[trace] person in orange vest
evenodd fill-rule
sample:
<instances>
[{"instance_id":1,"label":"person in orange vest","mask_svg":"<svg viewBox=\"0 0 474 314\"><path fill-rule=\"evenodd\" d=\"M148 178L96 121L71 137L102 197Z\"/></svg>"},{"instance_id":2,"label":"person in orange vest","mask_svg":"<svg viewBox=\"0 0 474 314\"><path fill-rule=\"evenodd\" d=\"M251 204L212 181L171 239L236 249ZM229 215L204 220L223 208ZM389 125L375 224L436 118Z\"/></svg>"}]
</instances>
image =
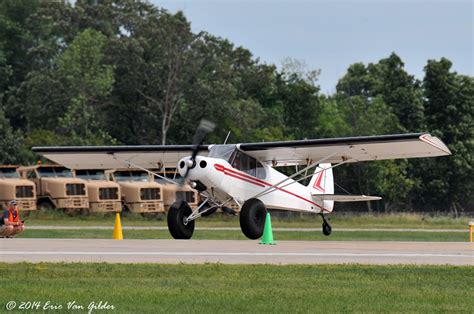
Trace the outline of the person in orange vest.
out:
<instances>
[{"instance_id":1,"label":"person in orange vest","mask_svg":"<svg viewBox=\"0 0 474 314\"><path fill-rule=\"evenodd\" d=\"M0 236L2 237L11 238L16 235L24 231L24 221L21 221L20 218L16 200L10 201L8 209L2 211L4 212L0 216Z\"/></svg>"}]
</instances>

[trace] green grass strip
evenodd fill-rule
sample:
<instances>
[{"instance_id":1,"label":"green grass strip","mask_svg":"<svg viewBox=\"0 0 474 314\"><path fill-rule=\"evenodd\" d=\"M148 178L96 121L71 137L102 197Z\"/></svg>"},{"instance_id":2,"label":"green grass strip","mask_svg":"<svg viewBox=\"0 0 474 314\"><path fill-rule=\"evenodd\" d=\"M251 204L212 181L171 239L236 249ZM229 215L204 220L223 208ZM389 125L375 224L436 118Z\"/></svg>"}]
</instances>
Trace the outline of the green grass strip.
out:
<instances>
[{"instance_id":1,"label":"green grass strip","mask_svg":"<svg viewBox=\"0 0 474 314\"><path fill-rule=\"evenodd\" d=\"M324 236L321 231L308 232L288 231L274 231L274 240L304 240L327 241L335 240L346 241L356 240L389 241L421 241L450 242L466 242L470 239L468 233L452 232L401 232L379 231L333 231L332 236ZM90 238L111 239L114 230L27 230L18 238ZM241 231L207 230L202 230L196 229L192 239L234 240L242 240L246 238ZM171 239L170 233L166 230L123 230L124 239Z\"/></svg>"},{"instance_id":2,"label":"green grass strip","mask_svg":"<svg viewBox=\"0 0 474 314\"><path fill-rule=\"evenodd\" d=\"M290 313L377 312L471 313L474 308L474 269L470 267L436 266L424 266L296 265L287 266L271 265L225 265L219 264L185 265L135 264L51 264L45 263L37 264L21 263L13 265L0 263L0 284L3 288L0 300L0 312L5 312L6 302L38 301L43 304L47 301L63 306L63 312L67 309L67 302L74 302L87 308L90 303L102 301L114 306L116 313L208 313L267 312Z\"/></svg>"}]
</instances>

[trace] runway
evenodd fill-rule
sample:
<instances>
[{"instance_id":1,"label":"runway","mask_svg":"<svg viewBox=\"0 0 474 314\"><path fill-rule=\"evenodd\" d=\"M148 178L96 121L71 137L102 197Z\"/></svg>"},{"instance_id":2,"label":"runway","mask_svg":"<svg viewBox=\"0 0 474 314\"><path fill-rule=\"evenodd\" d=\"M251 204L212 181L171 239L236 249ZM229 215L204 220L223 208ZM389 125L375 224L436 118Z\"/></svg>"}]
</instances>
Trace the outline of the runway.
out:
<instances>
[{"instance_id":1,"label":"runway","mask_svg":"<svg viewBox=\"0 0 474 314\"><path fill-rule=\"evenodd\" d=\"M444 242L387 242L365 241L280 241L275 245L259 245L258 241L242 240L127 240L120 241L97 239L0 239L0 262L100 262L123 263L204 263L247 264L344 264L348 263L369 264L427 264L474 265L474 243Z\"/></svg>"}]
</instances>

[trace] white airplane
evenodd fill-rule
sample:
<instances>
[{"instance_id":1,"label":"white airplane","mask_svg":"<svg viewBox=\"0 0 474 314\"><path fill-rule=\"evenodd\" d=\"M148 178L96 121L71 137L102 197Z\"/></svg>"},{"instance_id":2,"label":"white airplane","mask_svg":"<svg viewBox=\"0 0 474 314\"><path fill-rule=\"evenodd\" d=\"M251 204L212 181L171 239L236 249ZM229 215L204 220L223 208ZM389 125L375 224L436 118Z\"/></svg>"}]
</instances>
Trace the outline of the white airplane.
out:
<instances>
[{"instance_id":1,"label":"white airplane","mask_svg":"<svg viewBox=\"0 0 474 314\"><path fill-rule=\"evenodd\" d=\"M420 133L373 136L253 143L202 145L203 138L213 127L202 123L195 139L195 145L106 146L33 147L33 151L48 159L72 169L112 169L126 166L146 170L174 166L192 187L200 192L203 200L200 206L194 210L183 200L176 201L171 207L168 213L168 228L174 239L190 239L193 235L196 218L210 214L219 208L225 208L231 202L237 203L240 208L240 226L244 235L251 239L256 239L262 236L267 209L298 211L320 214L323 219L323 233L328 236L331 232L331 228L324 215L333 212L334 202L369 201L382 199L376 196L354 195L334 195L334 181L332 169L343 164L365 161L443 156L452 154L446 145L439 139L426 133ZM298 166L303 168L288 177L277 170L278 166ZM311 178L309 185L304 185L298 181ZM152 173L166 180L171 179Z\"/></svg>"}]
</instances>

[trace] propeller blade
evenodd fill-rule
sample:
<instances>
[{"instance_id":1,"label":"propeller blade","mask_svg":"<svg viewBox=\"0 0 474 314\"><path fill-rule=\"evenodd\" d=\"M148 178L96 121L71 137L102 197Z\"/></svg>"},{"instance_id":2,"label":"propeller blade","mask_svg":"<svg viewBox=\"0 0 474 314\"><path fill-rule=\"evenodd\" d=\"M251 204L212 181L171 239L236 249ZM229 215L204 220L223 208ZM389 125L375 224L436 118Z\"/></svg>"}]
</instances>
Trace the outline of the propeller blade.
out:
<instances>
[{"instance_id":1,"label":"propeller blade","mask_svg":"<svg viewBox=\"0 0 474 314\"><path fill-rule=\"evenodd\" d=\"M199 148L202 144L203 143L205 138L209 133L213 132L216 126L216 124L208 120L204 119L202 119L194 135L193 140L193 145L194 145L192 154L190 159L192 162L192 166L190 167L188 166L185 174L183 177L181 184L183 185L188 174L190 169L194 167L195 165L195 159L198 153Z\"/></svg>"}]
</instances>

